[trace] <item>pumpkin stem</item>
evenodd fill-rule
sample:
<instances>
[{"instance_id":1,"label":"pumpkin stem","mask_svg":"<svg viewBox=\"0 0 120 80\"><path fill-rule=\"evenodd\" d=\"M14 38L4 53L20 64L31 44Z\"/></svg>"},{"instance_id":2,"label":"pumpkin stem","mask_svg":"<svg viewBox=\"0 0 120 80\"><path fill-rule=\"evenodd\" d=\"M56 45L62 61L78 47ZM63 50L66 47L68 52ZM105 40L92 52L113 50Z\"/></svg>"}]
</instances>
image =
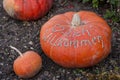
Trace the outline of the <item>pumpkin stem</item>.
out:
<instances>
[{"instance_id":1,"label":"pumpkin stem","mask_svg":"<svg viewBox=\"0 0 120 80\"><path fill-rule=\"evenodd\" d=\"M73 16L71 24L74 28L75 27L80 26L81 22L79 14L75 13Z\"/></svg>"},{"instance_id":2,"label":"pumpkin stem","mask_svg":"<svg viewBox=\"0 0 120 80\"><path fill-rule=\"evenodd\" d=\"M18 52L21 57L23 57L23 54L16 48L12 46L9 47L11 48Z\"/></svg>"}]
</instances>

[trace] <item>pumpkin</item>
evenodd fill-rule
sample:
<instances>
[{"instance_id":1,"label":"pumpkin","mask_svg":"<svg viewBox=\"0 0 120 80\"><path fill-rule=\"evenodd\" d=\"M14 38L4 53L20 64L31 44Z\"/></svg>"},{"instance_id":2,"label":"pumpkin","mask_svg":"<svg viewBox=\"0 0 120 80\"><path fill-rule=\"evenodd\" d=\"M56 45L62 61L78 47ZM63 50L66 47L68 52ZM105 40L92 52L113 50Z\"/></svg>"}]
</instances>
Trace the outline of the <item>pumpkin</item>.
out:
<instances>
[{"instance_id":1,"label":"pumpkin","mask_svg":"<svg viewBox=\"0 0 120 80\"><path fill-rule=\"evenodd\" d=\"M50 58L56 63L64 67L71 68L79 68L88 67L92 66L96 64L105 58L110 53L111 49L111 36L112 32L106 21L95 13L94 12L86 11L81 11L79 12L65 12L67 13L57 15L52 18L42 26L40 34L40 41L41 47L46 55Z\"/></svg>"},{"instance_id":2,"label":"pumpkin","mask_svg":"<svg viewBox=\"0 0 120 80\"><path fill-rule=\"evenodd\" d=\"M10 47L18 52L20 56L14 61L13 65L13 69L16 74L17 75L22 78L30 78L34 76L38 73L42 66L42 60L41 56L37 53L33 51L27 51L22 54L18 49L12 46L10 46Z\"/></svg>"},{"instance_id":3,"label":"pumpkin","mask_svg":"<svg viewBox=\"0 0 120 80\"><path fill-rule=\"evenodd\" d=\"M5 10L11 17L16 18L20 20L35 20L42 17L43 16L47 13L52 6L53 0L3 0L3 6Z\"/></svg>"}]
</instances>

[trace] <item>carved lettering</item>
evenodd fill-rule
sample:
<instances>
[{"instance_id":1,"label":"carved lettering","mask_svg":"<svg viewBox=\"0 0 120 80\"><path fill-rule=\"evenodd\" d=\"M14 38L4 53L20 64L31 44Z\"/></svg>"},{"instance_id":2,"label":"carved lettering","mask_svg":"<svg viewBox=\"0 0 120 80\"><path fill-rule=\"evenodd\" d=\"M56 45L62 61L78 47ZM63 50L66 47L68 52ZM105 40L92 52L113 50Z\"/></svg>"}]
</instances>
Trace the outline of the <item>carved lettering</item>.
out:
<instances>
[{"instance_id":1,"label":"carved lettering","mask_svg":"<svg viewBox=\"0 0 120 80\"><path fill-rule=\"evenodd\" d=\"M91 40L81 40L80 42L80 46L87 45L92 45L90 41Z\"/></svg>"},{"instance_id":2,"label":"carved lettering","mask_svg":"<svg viewBox=\"0 0 120 80\"><path fill-rule=\"evenodd\" d=\"M60 32L64 31L65 27L60 25L55 25L52 29L53 34L54 33L56 32Z\"/></svg>"},{"instance_id":3,"label":"carved lettering","mask_svg":"<svg viewBox=\"0 0 120 80\"><path fill-rule=\"evenodd\" d=\"M61 37L56 44L56 46L62 46L63 40Z\"/></svg>"},{"instance_id":4,"label":"carved lettering","mask_svg":"<svg viewBox=\"0 0 120 80\"><path fill-rule=\"evenodd\" d=\"M49 43L52 38L53 33L51 33L47 36L46 40L47 38L47 43Z\"/></svg>"},{"instance_id":5,"label":"carved lettering","mask_svg":"<svg viewBox=\"0 0 120 80\"><path fill-rule=\"evenodd\" d=\"M54 46L59 46L57 44L60 39L61 38L57 38L54 42Z\"/></svg>"},{"instance_id":6,"label":"carved lettering","mask_svg":"<svg viewBox=\"0 0 120 80\"><path fill-rule=\"evenodd\" d=\"M102 39L102 48L104 48L104 41Z\"/></svg>"},{"instance_id":7,"label":"carved lettering","mask_svg":"<svg viewBox=\"0 0 120 80\"><path fill-rule=\"evenodd\" d=\"M82 28L82 34L83 36L86 32L88 36L91 36L90 32L88 31L90 30L84 30L86 29Z\"/></svg>"},{"instance_id":8,"label":"carved lettering","mask_svg":"<svg viewBox=\"0 0 120 80\"><path fill-rule=\"evenodd\" d=\"M67 32L66 31L64 35L67 36L71 36L72 30L70 28Z\"/></svg>"},{"instance_id":9,"label":"carved lettering","mask_svg":"<svg viewBox=\"0 0 120 80\"><path fill-rule=\"evenodd\" d=\"M97 36L98 41L99 43L102 39L102 36Z\"/></svg>"},{"instance_id":10,"label":"carved lettering","mask_svg":"<svg viewBox=\"0 0 120 80\"><path fill-rule=\"evenodd\" d=\"M80 32L74 32L72 37L76 37L81 36Z\"/></svg>"},{"instance_id":11,"label":"carved lettering","mask_svg":"<svg viewBox=\"0 0 120 80\"><path fill-rule=\"evenodd\" d=\"M102 45L102 48L104 48L104 42L102 38L102 36L97 36L98 42L100 43L101 41Z\"/></svg>"},{"instance_id":12,"label":"carved lettering","mask_svg":"<svg viewBox=\"0 0 120 80\"><path fill-rule=\"evenodd\" d=\"M70 46L74 46L74 48L77 48L79 43L79 41L77 40L72 40L74 41L70 41Z\"/></svg>"},{"instance_id":13,"label":"carved lettering","mask_svg":"<svg viewBox=\"0 0 120 80\"><path fill-rule=\"evenodd\" d=\"M53 33L48 34L50 35L44 35L42 39L45 41L47 41L51 36L52 38Z\"/></svg>"},{"instance_id":14,"label":"carved lettering","mask_svg":"<svg viewBox=\"0 0 120 80\"><path fill-rule=\"evenodd\" d=\"M86 31L89 37L90 36L91 36L90 32L87 30Z\"/></svg>"},{"instance_id":15,"label":"carved lettering","mask_svg":"<svg viewBox=\"0 0 120 80\"><path fill-rule=\"evenodd\" d=\"M92 42L94 45L97 41L97 38L95 37L92 38Z\"/></svg>"},{"instance_id":16,"label":"carved lettering","mask_svg":"<svg viewBox=\"0 0 120 80\"><path fill-rule=\"evenodd\" d=\"M50 29L46 30L43 37L42 38L42 39L51 45L54 46L59 47L57 46L62 47L62 46L67 47L71 47L78 48L79 46L83 46L90 45L91 46L96 44L99 43L101 44L102 48L104 48L104 42L102 36L98 35L99 36L95 36L91 39L89 39L91 36L90 32L88 32L90 31L83 28L82 27L82 31L70 29L69 30L65 32L65 27L60 25L56 25L51 29ZM88 39L78 40L69 40L69 38L67 37L73 38L84 35L87 34L88 35ZM57 32L59 32L63 34L64 37L65 35L66 39L61 38L63 37L57 38L57 35L54 34ZM50 31L49 30L52 30L50 32L52 33L46 33Z\"/></svg>"},{"instance_id":17,"label":"carved lettering","mask_svg":"<svg viewBox=\"0 0 120 80\"><path fill-rule=\"evenodd\" d=\"M56 37L56 34L55 37L54 35L50 41L50 44L55 46L54 41Z\"/></svg>"},{"instance_id":18,"label":"carved lettering","mask_svg":"<svg viewBox=\"0 0 120 80\"><path fill-rule=\"evenodd\" d=\"M69 40L65 40L64 39L63 44L65 47L71 46L69 44Z\"/></svg>"}]
</instances>

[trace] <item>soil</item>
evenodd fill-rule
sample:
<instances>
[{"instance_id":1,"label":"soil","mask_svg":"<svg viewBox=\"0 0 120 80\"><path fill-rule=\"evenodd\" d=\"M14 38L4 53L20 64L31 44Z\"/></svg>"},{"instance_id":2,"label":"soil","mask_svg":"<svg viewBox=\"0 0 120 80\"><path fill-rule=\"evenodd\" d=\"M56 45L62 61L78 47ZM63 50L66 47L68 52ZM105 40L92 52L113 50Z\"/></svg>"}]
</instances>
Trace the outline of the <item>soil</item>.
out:
<instances>
[{"instance_id":1,"label":"soil","mask_svg":"<svg viewBox=\"0 0 120 80\"><path fill-rule=\"evenodd\" d=\"M103 17L105 11L108 7L105 5L97 9L92 8L92 5L88 3L84 4L80 2L77 2L77 0L71 1L73 0L69 0L65 3L59 0L55 0L52 8L48 13L47 15L42 18L35 21L20 21L12 18L7 15L3 8L2 3L3 0L0 0L0 80L120 80L120 23L111 23L111 20L108 19L106 20L112 29L113 30L112 43L112 50L109 56L98 64L92 67L86 68L78 68L72 69L64 68L58 65L48 58L43 52L40 46L39 41L39 33L42 25L52 17L57 14L60 14L69 11L74 11L87 10L96 12L98 14ZM14 73L12 65L13 65L13 61L19 56L16 52L9 47L10 45L14 46L20 50L22 52L24 52L28 50L33 50L39 53L42 57L43 61L43 65L41 70L37 75L32 78L28 79L23 79L19 77Z\"/></svg>"}]
</instances>

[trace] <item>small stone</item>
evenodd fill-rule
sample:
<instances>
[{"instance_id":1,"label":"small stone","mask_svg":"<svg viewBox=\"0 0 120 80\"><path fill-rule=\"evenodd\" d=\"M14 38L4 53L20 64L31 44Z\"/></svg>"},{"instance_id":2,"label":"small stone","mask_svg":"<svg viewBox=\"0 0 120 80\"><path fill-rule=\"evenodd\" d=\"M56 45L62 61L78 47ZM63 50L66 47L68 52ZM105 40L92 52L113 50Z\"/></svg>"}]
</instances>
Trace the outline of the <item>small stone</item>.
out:
<instances>
[{"instance_id":1,"label":"small stone","mask_svg":"<svg viewBox=\"0 0 120 80\"><path fill-rule=\"evenodd\" d=\"M33 42L31 41L27 44L33 45Z\"/></svg>"},{"instance_id":2,"label":"small stone","mask_svg":"<svg viewBox=\"0 0 120 80\"><path fill-rule=\"evenodd\" d=\"M68 80L73 80L72 77L69 77Z\"/></svg>"},{"instance_id":3,"label":"small stone","mask_svg":"<svg viewBox=\"0 0 120 80\"><path fill-rule=\"evenodd\" d=\"M0 71L0 74L2 74L2 71Z\"/></svg>"},{"instance_id":4,"label":"small stone","mask_svg":"<svg viewBox=\"0 0 120 80\"><path fill-rule=\"evenodd\" d=\"M19 38L15 38L16 41L21 40Z\"/></svg>"},{"instance_id":5,"label":"small stone","mask_svg":"<svg viewBox=\"0 0 120 80\"><path fill-rule=\"evenodd\" d=\"M68 72L67 70L67 74L70 74L69 70Z\"/></svg>"},{"instance_id":6,"label":"small stone","mask_svg":"<svg viewBox=\"0 0 120 80\"><path fill-rule=\"evenodd\" d=\"M56 77L57 79L61 77L59 76L58 74Z\"/></svg>"},{"instance_id":7,"label":"small stone","mask_svg":"<svg viewBox=\"0 0 120 80\"><path fill-rule=\"evenodd\" d=\"M75 78L75 80L82 80L80 79L82 78L79 77Z\"/></svg>"},{"instance_id":8,"label":"small stone","mask_svg":"<svg viewBox=\"0 0 120 80\"><path fill-rule=\"evenodd\" d=\"M24 46L24 48L27 48L27 46Z\"/></svg>"},{"instance_id":9,"label":"small stone","mask_svg":"<svg viewBox=\"0 0 120 80\"><path fill-rule=\"evenodd\" d=\"M10 78L6 78L6 80L10 80Z\"/></svg>"},{"instance_id":10,"label":"small stone","mask_svg":"<svg viewBox=\"0 0 120 80\"><path fill-rule=\"evenodd\" d=\"M35 48L31 47L29 48L33 50Z\"/></svg>"},{"instance_id":11,"label":"small stone","mask_svg":"<svg viewBox=\"0 0 120 80\"><path fill-rule=\"evenodd\" d=\"M44 75L47 76L49 75L49 72L48 71L44 71Z\"/></svg>"},{"instance_id":12,"label":"small stone","mask_svg":"<svg viewBox=\"0 0 120 80\"><path fill-rule=\"evenodd\" d=\"M52 80L56 80L55 75Z\"/></svg>"},{"instance_id":13,"label":"small stone","mask_svg":"<svg viewBox=\"0 0 120 80\"><path fill-rule=\"evenodd\" d=\"M3 15L3 19L6 19L5 15L4 17Z\"/></svg>"},{"instance_id":14,"label":"small stone","mask_svg":"<svg viewBox=\"0 0 120 80\"><path fill-rule=\"evenodd\" d=\"M65 70L63 68L62 72L65 73Z\"/></svg>"},{"instance_id":15,"label":"small stone","mask_svg":"<svg viewBox=\"0 0 120 80\"><path fill-rule=\"evenodd\" d=\"M3 66L3 63L0 63L1 66Z\"/></svg>"}]
</instances>

